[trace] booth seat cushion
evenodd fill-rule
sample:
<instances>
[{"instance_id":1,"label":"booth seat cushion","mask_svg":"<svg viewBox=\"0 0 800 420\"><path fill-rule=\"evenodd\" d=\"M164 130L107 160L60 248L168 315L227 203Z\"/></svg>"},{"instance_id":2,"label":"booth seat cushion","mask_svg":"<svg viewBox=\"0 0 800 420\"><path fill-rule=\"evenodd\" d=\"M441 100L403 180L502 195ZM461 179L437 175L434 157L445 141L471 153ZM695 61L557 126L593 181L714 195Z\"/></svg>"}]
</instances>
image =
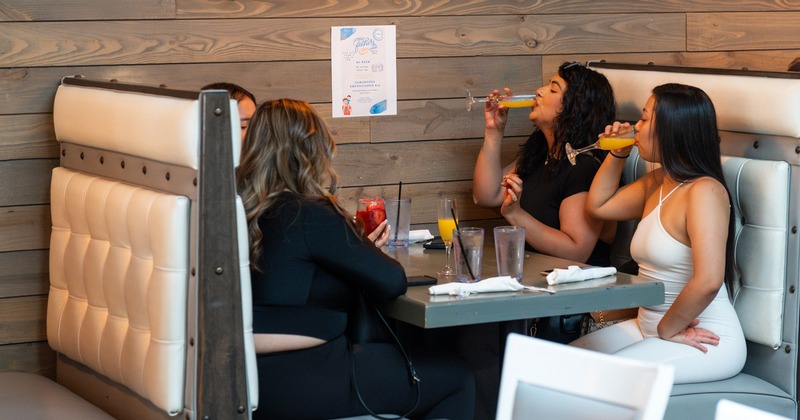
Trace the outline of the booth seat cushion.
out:
<instances>
[{"instance_id":1,"label":"booth seat cushion","mask_svg":"<svg viewBox=\"0 0 800 420\"><path fill-rule=\"evenodd\" d=\"M171 415L183 412L184 374L186 360L187 289L189 273L188 239L190 202L184 197L160 193L118 182L90 176L64 168L57 168L52 172L51 195L52 232L50 247L50 289L47 314L47 336L52 349L131 389Z\"/></svg>"},{"instance_id":2,"label":"booth seat cushion","mask_svg":"<svg viewBox=\"0 0 800 420\"><path fill-rule=\"evenodd\" d=\"M74 394L64 387L42 376L30 373L14 372L0 372L0 418L9 419L64 420L113 420L113 417Z\"/></svg>"},{"instance_id":3,"label":"booth seat cushion","mask_svg":"<svg viewBox=\"0 0 800 420\"><path fill-rule=\"evenodd\" d=\"M198 151L200 136L200 101L164 96L61 84L58 88L54 104L54 126L57 140L121 153L194 169L198 169L199 162ZM241 145L240 123L236 100L230 103L231 132L234 166L238 165Z\"/></svg>"},{"instance_id":4,"label":"booth seat cushion","mask_svg":"<svg viewBox=\"0 0 800 420\"><path fill-rule=\"evenodd\" d=\"M714 407L719 399L732 399L742 403L795 419L797 406L792 396L772 384L752 375L741 373L731 378L721 381L674 385L671 394L670 401L665 418L674 419L699 418L713 418Z\"/></svg>"}]
</instances>

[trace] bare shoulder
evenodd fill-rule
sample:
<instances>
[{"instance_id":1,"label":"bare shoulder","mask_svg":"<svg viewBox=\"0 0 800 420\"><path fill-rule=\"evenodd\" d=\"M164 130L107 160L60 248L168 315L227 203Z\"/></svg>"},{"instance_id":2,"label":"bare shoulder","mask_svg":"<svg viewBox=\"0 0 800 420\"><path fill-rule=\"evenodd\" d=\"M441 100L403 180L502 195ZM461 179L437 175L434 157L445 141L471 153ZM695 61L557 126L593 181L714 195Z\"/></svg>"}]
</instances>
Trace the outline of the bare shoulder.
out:
<instances>
[{"instance_id":1,"label":"bare shoulder","mask_svg":"<svg viewBox=\"0 0 800 420\"><path fill-rule=\"evenodd\" d=\"M705 206L716 205L728 207L729 203L728 193L724 185L716 179L709 177L701 177L691 182L688 186L688 197L690 202Z\"/></svg>"}]
</instances>

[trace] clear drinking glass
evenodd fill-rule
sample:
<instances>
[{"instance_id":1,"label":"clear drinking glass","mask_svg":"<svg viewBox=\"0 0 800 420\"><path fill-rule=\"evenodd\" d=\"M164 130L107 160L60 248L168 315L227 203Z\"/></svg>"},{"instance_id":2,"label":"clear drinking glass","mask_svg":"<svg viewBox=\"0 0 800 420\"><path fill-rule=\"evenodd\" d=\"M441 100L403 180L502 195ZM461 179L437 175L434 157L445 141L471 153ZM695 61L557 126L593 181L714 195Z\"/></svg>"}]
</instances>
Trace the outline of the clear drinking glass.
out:
<instances>
[{"instance_id":1,"label":"clear drinking glass","mask_svg":"<svg viewBox=\"0 0 800 420\"><path fill-rule=\"evenodd\" d=\"M451 266L451 253L453 238L453 232L456 228L457 218L457 209L454 199L446 197L439 198L438 209L438 224L440 235L445 245L447 262L445 268L436 274L443 276L452 276L456 273Z\"/></svg>"},{"instance_id":2,"label":"clear drinking glass","mask_svg":"<svg viewBox=\"0 0 800 420\"><path fill-rule=\"evenodd\" d=\"M600 137L596 143L579 149L575 149L567 142L565 146L567 158L572 165L576 165L576 156L581 153L595 149L610 150L614 150L619 149L633 145L635 142L635 137L636 131L632 126L629 127L621 127L617 133L613 133L607 136Z\"/></svg>"},{"instance_id":3,"label":"clear drinking glass","mask_svg":"<svg viewBox=\"0 0 800 420\"><path fill-rule=\"evenodd\" d=\"M508 108L522 108L527 107L529 108L533 106L536 100L536 94L502 95L491 97L487 96L479 97L475 97L467 90L466 103L467 111L472 111L474 105L479 104L483 106L486 102L491 101L495 102Z\"/></svg>"}]
</instances>

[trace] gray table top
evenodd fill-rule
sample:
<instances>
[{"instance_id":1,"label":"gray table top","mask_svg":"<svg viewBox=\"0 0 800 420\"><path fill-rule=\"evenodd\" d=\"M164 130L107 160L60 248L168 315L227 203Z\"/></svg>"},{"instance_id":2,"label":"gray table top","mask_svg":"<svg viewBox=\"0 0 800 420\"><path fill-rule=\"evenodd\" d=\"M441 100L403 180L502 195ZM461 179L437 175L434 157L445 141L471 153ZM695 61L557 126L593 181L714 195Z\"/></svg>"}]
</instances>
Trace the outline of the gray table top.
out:
<instances>
[{"instance_id":1,"label":"gray table top","mask_svg":"<svg viewBox=\"0 0 800 420\"><path fill-rule=\"evenodd\" d=\"M664 284L621 273L612 276L579 282L548 286L557 293L523 291L474 294L467 297L460 297L444 295L430 296L427 286L410 287L405 295L383 307L385 315L424 328L433 328L516 320L522 319L661 304L664 300ZM427 275L438 277L438 284L454 281L453 277L445 278L436 275L445 265L445 250L424 249L420 243L404 248L386 248L385 252L400 262L405 268L408 276ZM541 274L543 270L566 267L570 265L586 265L536 253L526 253L522 284L548 288L545 276ZM496 276L495 248L488 246L484 249L481 279Z\"/></svg>"}]
</instances>

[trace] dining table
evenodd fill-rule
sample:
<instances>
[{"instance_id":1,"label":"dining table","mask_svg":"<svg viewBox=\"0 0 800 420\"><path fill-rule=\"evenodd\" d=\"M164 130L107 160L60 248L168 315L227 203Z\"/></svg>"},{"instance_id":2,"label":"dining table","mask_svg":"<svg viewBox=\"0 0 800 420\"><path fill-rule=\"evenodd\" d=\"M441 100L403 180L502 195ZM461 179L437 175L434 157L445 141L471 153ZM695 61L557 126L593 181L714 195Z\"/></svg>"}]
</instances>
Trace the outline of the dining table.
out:
<instances>
[{"instance_id":1,"label":"dining table","mask_svg":"<svg viewBox=\"0 0 800 420\"><path fill-rule=\"evenodd\" d=\"M579 314L596 311L664 304L664 287L662 283L619 272L609 276L576 282L551 285L547 283L544 271L573 266L586 267L588 265L533 252L525 252L521 284L539 289L508 292L494 292L463 295L431 295L429 285L409 287L405 294L381 306L382 313L411 327L404 329L407 337L424 337L423 341L439 351L455 353L472 368L476 378L476 400L474 420L492 420L495 414L506 338L510 332L535 335L533 319L560 315ZM444 269L447 259L445 249L426 249L421 242L404 247L384 248L384 252L401 263L408 276L430 276L436 278L438 284L454 282L456 277L436 275ZM486 279L497 275L496 258L493 240L489 235L484 241L480 279ZM455 266L452 258L449 265Z\"/></svg>"},{"instance_id":2,"label":"dining table","mask_svg":"<svg viewBox=\"0 0 800 420\"><path fill-rule=\"evenodd\" d=\"M542 254L525 251L521 284L541 288L536 291L528 290L471 294L467 296L431 295L428 286L413 286L408 288L406 294L383 306L383 312L390 317L424 329L518 320L626 308L664 304L664 287L663 283L620 272L604 277L576 282L548 285L544 271L559 268L565 269L573 265L584 267L588 265ZM427 275L437 279L437 284L455 281L454 276L437 276L445 266L446 260L445 251L441 249L425 249L422 244L412 244L404 248L386 248L385 252L401 263L409 276ZM481 279L497 276L495 249L491 243L484 246L481 268Z\"/></svg>"}]
</instances>

